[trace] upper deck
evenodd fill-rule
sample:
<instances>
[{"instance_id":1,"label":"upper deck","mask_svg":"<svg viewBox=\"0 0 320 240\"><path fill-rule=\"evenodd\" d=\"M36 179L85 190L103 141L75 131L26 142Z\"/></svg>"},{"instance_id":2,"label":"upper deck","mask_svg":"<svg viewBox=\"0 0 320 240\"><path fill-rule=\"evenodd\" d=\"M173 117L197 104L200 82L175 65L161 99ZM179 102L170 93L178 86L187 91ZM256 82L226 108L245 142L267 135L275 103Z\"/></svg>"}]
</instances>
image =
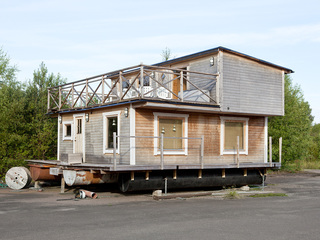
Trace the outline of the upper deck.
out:
<instances>
[{"instance_id":1,"label":"upper deck","mask_svg":"<svg viewBox=\"0 0 320 240\"><path fill-rule=\"evenodd\" d=\"M145 65L141 64L136 66L126 68L66 84L53 87L48 89L48 113L52 113L78 109L85 109L98 106L114 104L122 102L123 103L141 99L162 101L176 103L182 102L192 104L219 106L219 74L190 71L185 68L184 69Z\"/></svg>"}]
</instances>

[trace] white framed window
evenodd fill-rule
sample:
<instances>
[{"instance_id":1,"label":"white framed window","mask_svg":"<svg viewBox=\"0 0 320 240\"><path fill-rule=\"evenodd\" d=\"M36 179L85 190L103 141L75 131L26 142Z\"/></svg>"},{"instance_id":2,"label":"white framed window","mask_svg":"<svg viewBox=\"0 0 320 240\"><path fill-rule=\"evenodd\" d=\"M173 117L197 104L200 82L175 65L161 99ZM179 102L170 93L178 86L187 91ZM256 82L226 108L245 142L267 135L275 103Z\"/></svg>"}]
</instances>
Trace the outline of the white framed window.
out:
<instances>
[{"instance_id":1,"label":"white framed window","mask_svg":"<svg viewBox=\"0 0 320 240\"><path fill-rule=\"evenodd\" d=\"M65 121L62 123L63 127L63 140L73 140L73 122L71 121Z\"/></svg>"},{"instance_id":2,"label":"white framed window","mask_svg":"<svg viewBox=\"0 0 320 240\"><path fill-rule=\"evenodd\" d=\"M179 138L188 136L188 120L189 114L180 114L168 113L154 112L154 136L157 137L161 136L161 133L163 133L165 137L175 137ZM169 139L164 138L164 154L169 155L188 155L188 139ZM160 155L160 139L155 137L154 142L154 155Z\"/></svg>"},{"instance_id":3,"label":"white framed window","mask_svg":"<svg viewBox=\"0 0 320 240\"><path fill-rule=\"evenodd\" d=\"M112 111L114 112L103 113L103 153L113 153L114 144L113 137L113 132L116 132L116 135L119 135L120 131L120 115L121 111ZM119 138L117 138L116 143L117 148L116 152L119 153L120 149L119 142Z\"/></svg>"},{"instance_id":4,"label":"white framed window","mask_svg":"<svg viewBox=\"0 0 320 240\"><path fill-rule=\"evenodd\" d=\"M220 144L220 153L221 155L228 154L236 154L237 152L237 137L239 137L239 153L248 155L248 124L249 118L233 117L220 117L221 121Z\"/></svg>"}]
</instances>

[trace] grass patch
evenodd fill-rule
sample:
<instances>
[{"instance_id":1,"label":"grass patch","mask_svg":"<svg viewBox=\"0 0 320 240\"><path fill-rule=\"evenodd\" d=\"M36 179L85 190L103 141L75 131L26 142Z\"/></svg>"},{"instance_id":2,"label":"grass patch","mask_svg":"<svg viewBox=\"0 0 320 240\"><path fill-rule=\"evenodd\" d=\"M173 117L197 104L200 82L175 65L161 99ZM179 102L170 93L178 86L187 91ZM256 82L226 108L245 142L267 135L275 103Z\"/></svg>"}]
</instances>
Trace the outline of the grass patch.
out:
<instances>
[{"instance_id":1,"label":"grass patch","mask_svg":"<svg viewBox=\"0 0 320 240\"><path fill-rule=\"evenodd\" d=\"M240 199L240 195L236 192L238 191L232 190L230 191L226 194L225 194L224 198L227 199Z\"/></svg>"},{"instance_id":2,"label":"grass patch","mask_svg":"<svg viewBox=\"0 0 320 240\"><path fill-rule=\"evenodd\" d=\"M255 197L253 198L262 197L287 197L288 195L284 193L265 193L261 194L255 194L248 196L251 197Z\"/></svg>"}]
</instances>

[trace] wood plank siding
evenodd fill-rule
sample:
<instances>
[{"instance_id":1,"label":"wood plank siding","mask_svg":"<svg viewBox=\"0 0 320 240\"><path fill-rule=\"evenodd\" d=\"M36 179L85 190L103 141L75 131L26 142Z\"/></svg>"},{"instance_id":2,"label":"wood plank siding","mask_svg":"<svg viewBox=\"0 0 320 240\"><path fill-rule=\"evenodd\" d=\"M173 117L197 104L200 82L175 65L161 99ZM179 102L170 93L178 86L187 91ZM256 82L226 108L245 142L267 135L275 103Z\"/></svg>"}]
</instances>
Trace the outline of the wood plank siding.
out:
<instances>
[{"instance_id":1,"label":"wood plank siding","mask_svg":"<svg viewBox=\"0 0 320 240\"><path fill-rule=\"evenodd\" d=\"M221 124L220 116L216 114L189 113L188 124L188 137L193 138L199 138L202 134L204 137L204 164L218 164L235 163L235 155L220 155L220 140ZM248 155L240 154L240 162L245 162L264 163L264 117L249 117L248 126ZM143 164L150 165L160 163L160 155L154 155L154 139L136 139L136 165ZM188 142L188 155L164 155L165 164L198 164L200 159L200 140L196 139L190 139ZM136 136L154 136L154 118L153 111L146 109L136 109ZM169 111L166 113L174 113Z\"/></svg>"},{"instance_id":2,"label":"wood plank siding","mask_svg":"<svg viewBox=\"0 0 320 240\"><path fill-rule=\"evenodd\" d=\"M223 112L255 114L272 115L284 115L283 96L284 87L283 82L283 71L257 62L228 53L223 52L223 57L222 96L221 107Z\"/></svg>"},{"instance_id":3,"label":"wood plank siding","mask_svg":"<svg viewBox=\"0 0 320 240\"><path fill-rule=\"evenodd\" d=\"M125 117L123 113L124 111L124 107L112 107L102 110L94 110L89 112L89 122L84 122L85 126L85 163L111 163L113 155L112 153L103 154L103 113L108 112L120 111L120 135L124 135L129 136L129 128L130 126L129 121L129 117ZM73 114L68 113L62 115L62 123L60 129L60 160L67 161L68 155L73 153L73 140L63 140L63 122L68 121L73 121ZM120 155L117 153L118 163L129 164L130 158L130 140L127 138L120 138Z\"/></svg>"}]
</instances>

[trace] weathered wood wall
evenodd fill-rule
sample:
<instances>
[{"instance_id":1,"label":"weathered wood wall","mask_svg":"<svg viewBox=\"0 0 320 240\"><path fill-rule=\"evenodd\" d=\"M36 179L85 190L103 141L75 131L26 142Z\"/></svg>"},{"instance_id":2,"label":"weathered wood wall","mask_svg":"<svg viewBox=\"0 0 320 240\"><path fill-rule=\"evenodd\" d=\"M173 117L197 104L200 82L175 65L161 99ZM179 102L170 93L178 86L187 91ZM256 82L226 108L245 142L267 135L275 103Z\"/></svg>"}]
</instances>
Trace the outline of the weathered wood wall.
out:
<instances>
[{"instance_id":1,"label":"weathered wood wall","mask_svg":"<svg viewBox=\"0 0 320 240\"><path fill-rule=\"evenodd\" d=\"M85 158L87 163L113 163L113 154L111 153L103 154L103 113L106 112L121 111L120 118L120 135L125 135L129 136L129 117L124 117L124 107L122 106L120 107L111 107L103 109L94 110L91 112L89 112L89 122L84 122L85 126L85 150L86 156ZM64 140L62 135L63 131L63 124L61 124L60 131L60 160L66 160L68 154L73 153L73 140ZM129 164L130 159L129 150L130 145L128 138L120 138L120 154L121 155L117 154L118 163ZM62 121L73 121L73 114L68 113L66 114L62 114Z\"/></svg>"},{"instance_id":2,"label":"weathered wood wall","mask_svg":"<svg viewBox=\"0 0 320 240\"><path fill-rule=\"evenodd\" d=\"M213 114L209 114L189 113L188 124L188 137L200 137L204 135L205 144L204 147L204 164L221 164L236 163L236 155L220 155L220 134L221 128L219 115ZM264 117L249 117L248 135L248 155L240 155L240 162L257 162L262 163L264 160ZM148 164L152 165L160 163L160 155L154 156L154 143L153 139L137 139L136 144L137 153L136 160L136 164ZM200 140L188 140L188 155L164 155L165 163L168 164L199 163L200 149ZM140 109L136 109L136 136L154 136L154 116L152 110Z\"/></svg>"},{"instance_id":3,"label":"weathered wood wall","mask_svg":"<svg viewBox=\"0 0 320 240\"><path fill-rule=\"evenodd\" d=\"M223 61L222 92L222 97L221 106L223 111L237 113L259 114L270 115L284 115L283 96L283 92L284 88L282 78L283 74L281 70L264 65L248 59L224 52L223 55Z\"/></svg>"}]
</instances>

